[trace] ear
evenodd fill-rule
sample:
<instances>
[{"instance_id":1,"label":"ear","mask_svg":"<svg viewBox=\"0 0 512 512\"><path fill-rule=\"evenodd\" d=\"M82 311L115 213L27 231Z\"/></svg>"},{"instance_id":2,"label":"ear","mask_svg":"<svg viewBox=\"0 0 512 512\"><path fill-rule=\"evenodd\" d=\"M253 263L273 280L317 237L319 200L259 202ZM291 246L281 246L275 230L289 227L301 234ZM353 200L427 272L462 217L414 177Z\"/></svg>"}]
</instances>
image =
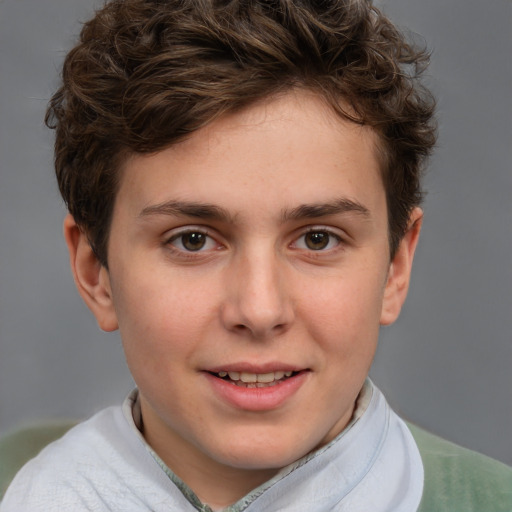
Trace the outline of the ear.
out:
<instances>
[{"instance_id":1,"label":"ear","mask_svg":"<svg viewBox=\"0 0 512 512\"><path fill-rule=\"evenodd\" d=\"M82 298L94 315L100 328L105 331L115 331L118 327L117 318L114 307L108 270L100 263L93 251L86 235L76 223L72 215L68 214L64 221L64 235L69 251L71 268L77 288Z\"/></svg>"},{"instance_id":2,"label":"ear","mask_svg":"<svg viewBox=\"0 0 512 512\"><path fill-rule=\"evenodd\" d=\"M398 317L407 295L415 250L417 245L421 228L423 217L423 211L419 208L415 208L410 215L408 228L402 240L390 265L384 295L380 321L381 325L388 325L393 323Z\"/></svg>"}]
</instances>

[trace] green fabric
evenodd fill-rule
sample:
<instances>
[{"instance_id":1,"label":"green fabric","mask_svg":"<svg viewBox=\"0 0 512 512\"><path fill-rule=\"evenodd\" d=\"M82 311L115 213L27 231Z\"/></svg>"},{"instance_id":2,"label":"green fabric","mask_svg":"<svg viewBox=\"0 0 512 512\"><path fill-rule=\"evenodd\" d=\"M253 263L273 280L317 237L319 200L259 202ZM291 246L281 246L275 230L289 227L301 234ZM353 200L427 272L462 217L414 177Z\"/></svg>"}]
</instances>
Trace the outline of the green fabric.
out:
<instances>
[{"instance_id":1,"label":"green fabric","mask_svg":"<svg viewBox=\"0 0 512 512\"><path fill-rule=\"evenodd\" d=\"M8 486L15 475L22 466L32 458L36 456L47 444L59 438L68 430L77 423L76 422L62 421L63 422L38 425L21 429L6 435L0 439L0 500L1 500Z\"/></svg>"},{"instance_id":2,"label":"green fabric","mask_svg":"<svg viewBox=\"0 0 512 512\"><path fill-rule=\"evenodd\" d=\"M512 512L512 468L488 457L456 445L431 434L413 425L408 424L418 446L424 466L425 480L423 498L418 512Z\"/></svg>"}]
</instances>

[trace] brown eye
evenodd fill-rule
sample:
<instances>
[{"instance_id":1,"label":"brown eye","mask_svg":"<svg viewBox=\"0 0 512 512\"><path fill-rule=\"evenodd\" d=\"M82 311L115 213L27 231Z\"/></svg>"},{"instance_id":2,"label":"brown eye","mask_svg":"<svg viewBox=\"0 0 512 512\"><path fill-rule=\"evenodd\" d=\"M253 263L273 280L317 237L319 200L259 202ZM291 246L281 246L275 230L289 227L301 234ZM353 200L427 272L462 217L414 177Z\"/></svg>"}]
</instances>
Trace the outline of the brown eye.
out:
<instances>
[{"instance_id":1,"label":"brown eye","mask_svg":"<svg viewBox=\"0 0 512 512\"><path fill-rule=\"evenodd\" d=\"M203 248L206 244L207 238L208 238L206 234L199 232L190 232L181 235L181 242L184 248L189 251L197 251Z\"/></svg>"},{"instance_id":2,"label":"brown eye","mask_svg":"<svg viewBox=\"0 0 512 512\"><path fill-rule=\"evenodd\" d=\"M215 249L217 245L216 241L209 235L206 232L189 230L191 231L182 231L176 234L166 242L168 244L172 246L176 249L182 252L202 252Z\"/></svg>"},{"instance_id":3,"label":"brown eye","mask_svg":"<svg viewBox=\"0 0 512 512\"><path fill-rule=\"evenodd\" d=\"M330 239L330 234L326 232L322 231L314 232L310 232L304 235L305 246L306 245L308 249L315 250L320 250L324 249L329 245Z\"/></svg>"},{"instance_id":4,"label":"brown eye","mask_svg":"<svg viewBox=\"0 0 512 512\"><path fill-rule=\"evenodd\" d=\"M320 229L311 229L297 238L292 245L293 248L307 251L326 252L336 249L342 242L341 237L331 230L318 228Z\"/></svg>"},{"instance_id":5,"label":"brown eye","mask_svg":"<svg viewBox=\"0 0 512 512\"><path fill-rule=\"evenodd\" d=\"M214 251L221 249L224 246L206 231L199 230L202 228L195 229L195 227L181 229L165 241L165 246L169 247L174 255L178 257L195 258L200 258L209 254L211 255Z\"/></svg>"}]
</instances>

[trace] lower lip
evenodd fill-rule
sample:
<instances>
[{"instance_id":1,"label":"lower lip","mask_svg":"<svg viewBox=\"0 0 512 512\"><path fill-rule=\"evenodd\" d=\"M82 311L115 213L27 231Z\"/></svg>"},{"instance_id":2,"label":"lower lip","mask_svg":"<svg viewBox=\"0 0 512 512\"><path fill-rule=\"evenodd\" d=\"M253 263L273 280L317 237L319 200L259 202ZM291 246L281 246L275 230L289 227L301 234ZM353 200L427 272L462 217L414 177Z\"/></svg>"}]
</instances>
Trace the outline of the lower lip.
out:
<instances>
[{"instance_id":1,"label":"lower lip","mask_svg":"<svg viewBox=\"0 0 512 512\"><path fill-rule=\"evenodd\" d=\"M211 386L216 394L231 405L237 408L249 411L266 411L276 409L281 406L296 393L305 382L309 372L302 371L284 380L280 383L273 386L257 388L249 388L235 385L230 382L217 377L207 372L205 374Z\"/></svg>"}]
</instances>

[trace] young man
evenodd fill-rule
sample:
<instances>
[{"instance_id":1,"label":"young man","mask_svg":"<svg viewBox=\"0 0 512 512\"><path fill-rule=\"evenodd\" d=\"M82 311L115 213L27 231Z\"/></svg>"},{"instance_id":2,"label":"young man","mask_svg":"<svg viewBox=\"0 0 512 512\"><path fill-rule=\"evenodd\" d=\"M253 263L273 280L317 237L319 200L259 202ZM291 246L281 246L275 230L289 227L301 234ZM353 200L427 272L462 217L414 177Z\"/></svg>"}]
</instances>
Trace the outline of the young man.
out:
<instances>
[{"instance_id":1,"label":"young man","mask_svg":"<svg viewBox=\"0 0 512 512\"><path fill-rule=\"evenodd\" d=\"M120 329L127 361L138 387L121 406L108 409L73 429L18 473L0 510L82 510L373 511L512 510L512 469L444 442L408 426L390 409L381 393L367 378L381 326L396 320L406 296L413 257L422 221L420 179L421 169L434 143L433 101L417 80L426 56L409 45L384 16L365 1L297 1L127 0L108 3L82 30L81 40L65 60L62 86L51 102L47 122L56 129L56 168L60 189L70 212L63 225L77 288L104 331Z\"/></svg>"}]
</instances>

